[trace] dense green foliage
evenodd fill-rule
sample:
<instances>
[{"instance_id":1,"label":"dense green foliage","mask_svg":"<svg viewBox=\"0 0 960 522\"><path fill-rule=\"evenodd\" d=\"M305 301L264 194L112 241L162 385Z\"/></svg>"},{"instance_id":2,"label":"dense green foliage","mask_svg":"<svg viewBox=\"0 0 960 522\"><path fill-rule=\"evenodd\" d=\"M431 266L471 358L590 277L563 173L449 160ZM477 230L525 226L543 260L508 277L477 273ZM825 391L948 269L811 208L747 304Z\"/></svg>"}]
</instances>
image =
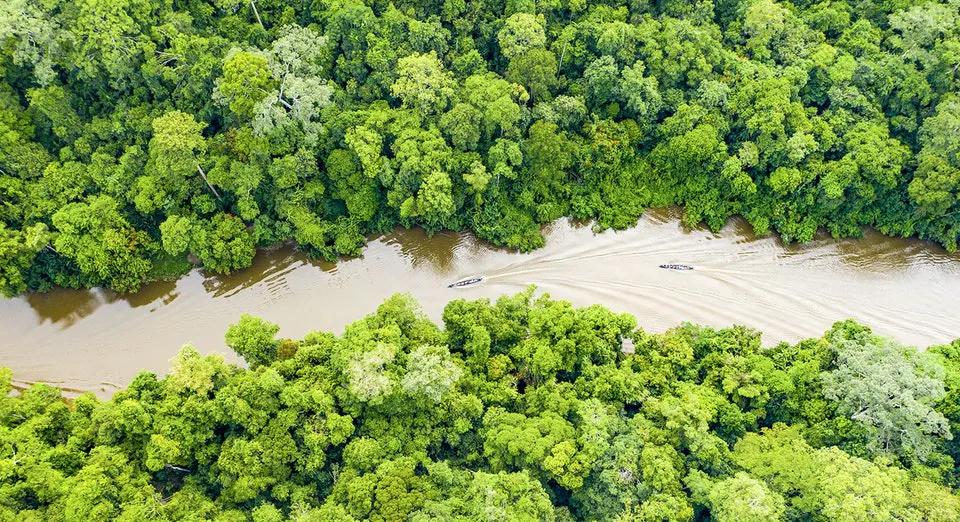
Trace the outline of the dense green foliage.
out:
<instances>
[{"instance_id":1,"label":"dense green foliage","mask_svg":"<svg viewBox=\"0 0 960 522\"><path fill-rule=\"evenodd\" d=\"M276 338L277 326L246 315L226 333L227 343L250 362L247 370L184 346L164 379L145 372L106 403L89 394L66 402L55 388L39 384L10 397L10 370L0 369L0 520L99 520L334 521L741 521L857 521L946 522L959 520L960 447L951 435L960 428L960 341L921 352L875 335L852 321L838 323L821 338L762 349L758 333L741 327L717 330L687 324L660 335L636 330L636 318L594 306L580 309L530 290L495 302L454 300L444 309L442 329L424 317L410 297L394 296L371 315L347 327L341 336L315 331L300 341Z\"/></svg>"},{"instance_id":2,"label":"dense green foliage","mask_svg":"<svg viewBox=\"0 0 960 522\"><path fill-rule=\"evenodd\" d=\"M399 225L471 230L494 243L527 250L543 244L537 225L562 216L595 219L599 228L632 226L646 205L684 204L686 223L721 227L728 215L743 214L758 232L776 231L789 240L808 241L821 226L838 236L861 234L861 225L874 225L884 233L929 238L956 249L960 222L960 0L664 0L499 0L480 2L457 0L5 0L0 3L0 248L0 292L7 295L53 286L105 285L125 292L184 263L187 253L220 273L249 265L255 246L293 239L305 250L326 258L360 252L365 234Z\"/></svg>"}]
</instances>

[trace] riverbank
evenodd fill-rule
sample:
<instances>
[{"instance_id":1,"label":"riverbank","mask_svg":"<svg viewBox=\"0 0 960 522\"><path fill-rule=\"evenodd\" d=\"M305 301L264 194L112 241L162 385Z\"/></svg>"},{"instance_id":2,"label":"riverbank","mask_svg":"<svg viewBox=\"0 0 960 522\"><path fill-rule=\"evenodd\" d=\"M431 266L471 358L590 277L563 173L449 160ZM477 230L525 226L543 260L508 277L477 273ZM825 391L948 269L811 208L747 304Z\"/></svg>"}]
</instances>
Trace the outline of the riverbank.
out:
<instances>
[{"instance_id":1,"label":"riverbank","mask_svg":"<svg viewBox=\"0 0 960 522\"><path fill-rule=\"evenodd\" d=\"M442 322L429 320L410 296L392 296L363 318L358 314L342 335L316 331L299 340L277 338L279 326L246 314L226 331L226 344L249 364L235 365L185 346L173 359L164 377L143 374L108 402L85 396L65 400L57 390L40 384L19 395L9 388L10 370L0 372L0 462L7 475L0 482L0 519L47 520L91 506L105 518L182 520L198 513L208 518L232 512L231 520L267 521L289 520L554 520L615 520L639 506L654 518L689 522L708 509L718 522L742 519L741 513L761 512L754 520L818 519L841 512L852 519L891 518L944 522L960 517L960 499L954 495L960 417L954 406L960 390L960 342L918 353L851 321L838 322L821 335L798 343L763 347L759 334L742 328L714 329L688 323L659 335L636 330L636 318L595 304L583 308L536 296L531 289L496 300L457 300L444 307Z\"/></svg>"}]
</instances>

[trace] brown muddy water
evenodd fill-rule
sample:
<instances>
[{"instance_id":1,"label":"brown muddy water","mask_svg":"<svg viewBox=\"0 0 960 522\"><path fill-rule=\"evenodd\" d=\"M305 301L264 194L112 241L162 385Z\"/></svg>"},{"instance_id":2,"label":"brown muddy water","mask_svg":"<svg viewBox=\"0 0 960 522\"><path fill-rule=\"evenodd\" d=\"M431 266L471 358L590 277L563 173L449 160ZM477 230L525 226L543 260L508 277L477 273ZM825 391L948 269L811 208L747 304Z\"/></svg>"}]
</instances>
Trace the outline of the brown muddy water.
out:
<instances>
[{"instance_id":1,"label":"brown muddy water","mask_svg":"<svg viewBox=\"0 0 960 522\"><path fill-rule=\"evenodd\" d=\"M561 220L546 228L547 247L526 255L493 248L468 233L439 233L430 238L421 230L402 230L371 238L362 258L341 260L337 264L313 261L289 247L260 252L251 268L225 277L196 270L177 281L150 284L136 295L118 295L104 290L61 290L0 301L0 363L13 369L18 384L40 381L58 384L67 390L89 390L105 396L128 382L141 370L163 373L182 344L190 343L203 353L226 353L223 332L245 312L279 324L281 336L299 338L314 328L340 333L345 325L374 310L387 297L398 292L412 293L432 319L439 321L444 303L457 298L497 297L535 283L541 291L581 306L599 302L613 310L633 313L644 330L659 332L685 321L720 327L741 323L764 332L764 342L792 341L821 335L835 321L851 317L905 343L923 347L960 338L960 258L928 242L889 238L868 230L863 239L837 241L825 236L804 245L783 246L775 236L754 236L744 221L733 218L721 232L682 229L675 209L648 211L633 230L595 234L587 227ZM472 276L484 276L483 283L451 290L446 284ZM666 262L694 265L694 271L675 271L658 268Z\"/></svg>"}]
</instances>

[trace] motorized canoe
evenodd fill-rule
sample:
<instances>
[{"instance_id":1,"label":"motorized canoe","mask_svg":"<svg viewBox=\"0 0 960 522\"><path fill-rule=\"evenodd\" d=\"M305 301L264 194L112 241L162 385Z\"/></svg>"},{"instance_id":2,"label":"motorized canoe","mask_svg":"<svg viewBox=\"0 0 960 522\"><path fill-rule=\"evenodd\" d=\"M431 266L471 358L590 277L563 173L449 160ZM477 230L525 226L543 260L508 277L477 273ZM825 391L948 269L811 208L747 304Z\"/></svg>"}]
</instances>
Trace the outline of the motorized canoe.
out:
<instances>
[{"instance_id":1,"label":"motorized canoe","mask_svg":"<svg viewBox=\"0 0 960 522\"><path fill-rule=\"evenodd\" d=\"M479 282L483 281L483 277L477 277L473 278L466 279L449 284L447 288L455 288L467 286L479 283Z\"/></svg>"},{"instance_id":2,"label":"motorized canoe","mask_svg":"<svg viewBox=\"0 0 960 522\"><path fill-rule=\"evenodd\" d=\"M663 269L682 270L694 270L693 266L681 264L662 264L658 266Z\"/></svg>"}]
</instances>

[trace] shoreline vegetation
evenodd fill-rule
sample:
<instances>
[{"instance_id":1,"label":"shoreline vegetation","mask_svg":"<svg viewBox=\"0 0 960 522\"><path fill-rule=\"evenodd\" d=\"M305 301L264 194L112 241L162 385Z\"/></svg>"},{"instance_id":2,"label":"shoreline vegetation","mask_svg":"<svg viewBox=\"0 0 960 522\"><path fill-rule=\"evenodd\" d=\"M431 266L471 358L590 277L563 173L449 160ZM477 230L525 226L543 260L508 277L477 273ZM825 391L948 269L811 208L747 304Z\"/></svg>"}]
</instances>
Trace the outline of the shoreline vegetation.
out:
<instances>
[{"instance_id":1,"label":"shoreline vegetation","mask_svg":"<svg viewBox=\"0 0 960 522\"><path fill-rule=\"evenodd\" d=\"M11 395L11 370L0 367L0 518L23 521L93 520L336 521L673 521L888 520L946 522L960 518L960 442L960 340L921 351L879 336L853 321L838 322L821 337L763 348L759 333L739 326L717 330L687 323L658 335L637 328L637 318L595 305L580 309L529 289L497 300L450 301L439 325L427 319L411 296L396 294L369 315L347 326L341 335L315 331L298 340L276 338L279 326L245 315L226 331L226 344L247 361L247 369L184 346L164 378L145 371L106 402L89 393L67 400L58 389L41 383Z\"/></svg>"},{"instance_id":2,"label":"shoreline vegetation","mask_svg":"<svg viewBox=\"0 0 960 522\"><path fill-rule=\"evenodd\" d=\"M719 228L732 215L743 215L757 233L776 232L786 241L807 241L822 227L837 237L857 236L865 225L889 235L935 240L953 252L960 233L960 1L777 1L772 0L551 2L506 1L493 3L332 0L290 3L273 0L154 2L135 0L71 1L10 0L0 4L0 293L7 296L54 287L104 287L132 293L146 280L182 273L192 255L209 270L225 273L249 266L257 247L293 240L314 257L358 255L366 234L419 225L428 231L469 230L491 243L527 251L544 245L538 226L564 216L595 220L598 229L631 227L646 207L682 205L685 224Z\"/></svg>"},{"instance_id":3,"label":"shoreline vegetation","mask_svg":"<svg viewBox=\"0 0 960 522\"><path fill-rule=\"evenodd\" d=\"M479 240L484 248L514 252L522 251L481 238L472 230L454 230L448 229L428 230L418 225L408 227L398 224L392 231L363 233L364 242L358 251L352 254L337 253L333 258L318 257L308 249L302 248L294 238L275 243L255 245L250 265L236 268L226 272L211 270L192 254L177 257L165 254L156 260L144 279L136 289L128 292L117 291L121 294L135 293L151 283L177 281L194 270L203 270L206 274L227 275L245 270L253 266L253 260L256 256L279 249L290 248L298 252L303 252L308 260L336 263L346 260L364 258L363 249L374 239L401 230L416 230L431 238L436 234L449 233L469 233ZM744 216L737 214L731 215L719 227L711 228L705 223L691 224L683 220L684 208L675 206L644 208L638 220L649 213L656 213L656 223L678 221L685 231L706 230L716 233L730 224L732 220L747 220ZM946 249L942 244L932 240L915 237L890 236L869 225L861 225L859 231L846 236L834 236L827 227L819 227L805 243L791 243L802 246L818 240L831 238L838 241L845 239L862 239L870 231L884 236L918 241L937 252L958 253ZM539 234L547 241L544 231L559 221L568 220L573 228L589 228L596 234L616 230L627 230L637 225L616 229L601 227L592 217L582 220L569 216L564 216L550 222L537 224ZM791 245L782 236L771 231L759 235L751 226L749 234L757 238L770 237L775 239L782 245ZM37 291L43 293L56 288L70 288L66 287L47 286L40 289L27 289L25 293ZM9 294L4 297L15 297L19 294ZM73 287L80 290L85 287ZM85 288L99 288L94 286Z\"/></svg>"}]
</instances>

